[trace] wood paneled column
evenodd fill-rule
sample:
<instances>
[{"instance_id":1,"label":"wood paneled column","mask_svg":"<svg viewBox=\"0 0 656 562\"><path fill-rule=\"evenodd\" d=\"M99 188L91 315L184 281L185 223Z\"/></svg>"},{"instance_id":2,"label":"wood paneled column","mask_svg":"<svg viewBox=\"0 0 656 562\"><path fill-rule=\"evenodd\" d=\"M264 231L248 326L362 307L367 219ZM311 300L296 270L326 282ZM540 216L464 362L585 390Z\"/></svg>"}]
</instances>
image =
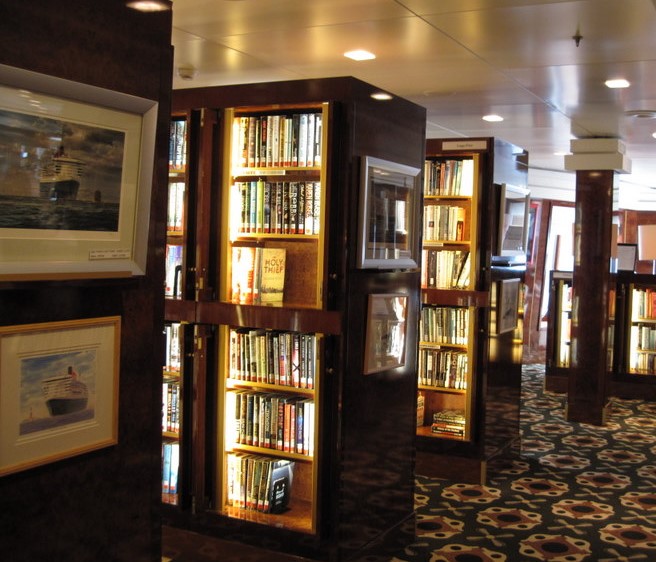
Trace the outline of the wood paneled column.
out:
<instances>
[{"instance_id":1,"label":"wood paneled column","mask_svg":"<svg viewBox=\"0 0 656 562\"><path fill-rule=\"evenodd\" d=\"M573 284L570 375L568 381L567 419L571 421L603 425L608 402L606 387L609 367L608 360L609 295L613 194L616 178L616 169L624 170L627 164L622 148L613 152L605 150L608 146L617 149L620 141L613 139L583 139L572 142L572 157L566 157L566 168L576 170L576 187ZM600 146L603 150L594 150Z\"/></svg>"},{"instance_id":2,"label":"wood paneled column","mask_svg":"<svg viewBox=\"0 0 656 562\"><path fill-rule=\"evenodd\" d=\"M567 420L601 425L604 420L604 413L607 402L606 381L608 368L607 361L608 294L612 211L613 171L576 171L575 248L573 279L573 299L571 345L571 368L569 376L567 410Z\"/></svg>"}]
</instances>

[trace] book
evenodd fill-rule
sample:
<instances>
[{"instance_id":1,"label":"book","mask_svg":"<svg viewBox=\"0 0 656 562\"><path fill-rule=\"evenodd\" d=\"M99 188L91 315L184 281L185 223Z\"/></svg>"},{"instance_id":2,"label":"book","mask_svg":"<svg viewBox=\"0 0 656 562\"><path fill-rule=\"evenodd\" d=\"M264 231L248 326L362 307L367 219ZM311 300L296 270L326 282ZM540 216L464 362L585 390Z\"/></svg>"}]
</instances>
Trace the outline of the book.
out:
<instances>
[{"instance_id":1,"label":"book","mask_svg":"<svg viewBox=\"0 0 656 562\"><path fill-rule=\"evenodd\" d=\"M232 249L232 302L238 304L253 304L253 289L255 258L255 247L235 246Z\"/></svg>"},{"instance_id":2,"label":"book","mask_svg":"<svg viewBox=\"0 0 656 562\"><path fill-rule=\"evenodd\" d=\"M257 296L255 304L270 305L282 305L284 296L285 275L286 263L286 249L280 248L264 247L266 248L258 248L259 273L257 287L255 292Z\"/></svg>"},{"instance_id":3,"label":"book","mask_svg":"<svg viewBox=\"0 0 656 562\"><path fill-rule=\"evenodd\" d=\"M290 498L293 481L293 477L295 462L286 460L273 460L271 463L268 487L269 509L269 513L281 513L287 510Z\"/></svg>"}]
</instances>

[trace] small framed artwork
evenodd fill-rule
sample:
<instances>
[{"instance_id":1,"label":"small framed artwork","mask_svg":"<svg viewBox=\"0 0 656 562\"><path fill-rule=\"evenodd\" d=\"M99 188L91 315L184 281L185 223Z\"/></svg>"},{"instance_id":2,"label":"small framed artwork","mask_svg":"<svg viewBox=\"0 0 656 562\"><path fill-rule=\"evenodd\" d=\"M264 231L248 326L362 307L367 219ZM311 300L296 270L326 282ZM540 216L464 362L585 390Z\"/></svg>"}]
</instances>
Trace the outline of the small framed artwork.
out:
<instances>
[{"instance_id":1,"label":"small framed artwork","mask_svg":"<svg viewBox=\"0 0 656 562\"><path fill-rule=\"evenodd\" d=\"M504 183L500 185L499 217L498 240L494 262L515 262L522 263L526 261L530 206L530 193L528 189L518 186Z\"/></svg>"},{"instance_id":2,"label":"small framed artwork","mask_svg":"<svg viewBox=\"0 0 656 562\"><path fill-rule=\"evenodd\" d=\"M417 248L417 231L420 225L415 224L416 211L420 201L419 185L420 169L368 156L362 158L357 262L357 267L363 269L410 269L418 267Z\"/></svg>"},{"instance_id":3,"label":"small framed artwork","mask_svg":"<svg viewBox=\"0 0 656 562\"><path fill-rule=\"evenodd\" d=\"M402 294L369 294L368 302L364 360L364 374L369 374L405 366L405 360L407 311L407 296Z\"/></svg>"},{"instance_id":4,"label":"small framed artwork","mask_svg":"<svg viewBox=\"0 0 656 562\"><path fill-rule=\"evenodd\" d=\"M635 271L637 256L637 244L623 243L617 243L617 271Z\"/></svg>"},{"instance_id":5,"label":"small framed artwork","mask_svg":"<svg viewBox=\"0 0 656 562\"><path fill-rule=\"evenodd\" d=\"M541 202L531 200L529 208L528 225L527 247L526 258L528 264L534 264L536 253L536 231L539 232L540 225L539 218L541 206Z\"/></svg>"},{"instance_id":6,"label":"small framed artwork","mask_svg":"<svg viewBox=\"0 0 656 562\"><path fill-rule=\"evenodd\" d=\"M32 280L125 277L145 274L158 102L16 68L0 65L0 144L5 147L0 187L0 280Z\"/></svg>"},{"instance_id":7,"label":"small framed artwork","mask_svg":"<svg viewBox=\"0 0 656 562\"><path fill-rule=\"evenodd\" d=\"M497 285L499 292L497 296L497 334L501 334L516 329L518 324L518 315L520 279L502 279Z\"/></svg>"},{"instance_id":8,"label":"small framed artwork","mask_svg":"<svg viewBox=\"0 0 656 562\"><path fill-rule=\"evenodd\" d=\"M17 472L116 444L118 428L118 392L120 341L120 316L68 321L0 327L0 475Z\"/></svg>"}]
</instances>

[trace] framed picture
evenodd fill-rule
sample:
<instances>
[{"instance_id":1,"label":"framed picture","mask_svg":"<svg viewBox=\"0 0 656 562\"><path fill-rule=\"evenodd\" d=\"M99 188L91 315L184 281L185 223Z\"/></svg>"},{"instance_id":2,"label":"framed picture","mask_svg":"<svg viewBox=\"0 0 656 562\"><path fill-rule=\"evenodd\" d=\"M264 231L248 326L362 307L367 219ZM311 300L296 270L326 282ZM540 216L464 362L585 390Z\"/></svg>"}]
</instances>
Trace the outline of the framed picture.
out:
<instances>
[{"instance_id":1,"label":"framed picture","mask_svg":"<svg viewBox=\"0 0 656 562\"><path fill-rule=\"evenodd\" d=\"M405 362L407 303L407 296L402 294L370 294L368 298L368 305L364 360L364 374L370 374L404 366Z\"/></svg>"},{"instance_id":2,"label":"framed picture","mask_svg":"<svg viewBox=\"0 0 656 562\"><path fill-rule=\"evenodd\" d=\"M497 334L501 334L507 332L515 330L518 324L518 314L520 279L504 279L497 283L499 293L497 296Z\"/></svg>"},{"instance_id":3,"label":"framed picture","mask_svg":"<svg viewBox=\"0 0 656 562\"><path fill-rule=\"evenodd\" d=\"M0 327L0 475L8 474L112 445L117 443L120 328L120 317L97 318L48 323Z\"/></svg>"},{"instance_id":4,"label":"framed picture","mask_svg":"<svg viewBox=\"0 0 656 562\"><path fill-rule=\"evenodd\" d=\"M417 206L420 202L419 191L420 169L368 156L362 157L359 224L357 258L357 267L363 269L409 269L418 267L417 250L417 231L420 225L415 224Z\"/></svg>"},{"instance_id":5,"label":"framed picture","mask_svg":"<svg viewBox=\"0 0 656 562\"><path fill-rule=\"evenodd\" d=\"M527 249L526 258L528 264L533 264L536 256L536 231L539 232L540 225L539 220L541 202L535 201L530 201L528 221Z\"/></svg>"},{"instance_id":6,"label":"framed picture","mask_svg":"<svg viewBox=\"0 0 656 562\"><path fill-rule=\"evenodd\" d=\"M157 111L157 102L15 68L0 65L0 142L4 158L0 173L0 280L9 280L123 277L145 274Z\"/></svg>"},{"instance_id":7,"label":"framed picture","mask_svg":"<svg viewBox=\"0 0 656 562\"><path fill-rule=\"evenodd\" d=\"M637 244L625 243L617 243L617 271L635 271L637 256Z\"/></svg>"},{"instance_id":8,"label":"framed picture","mask_svg":"<svg viewBox=\"0 0 656 562\"><path fill-rule=\"evenodd\" d=\"M500 187L498 242L495 255L493 261L516 262L524 263L526 261L529 218L529 210L530 194L528 189L522 187L504 183Z\"/></svg>"}]
</instances>

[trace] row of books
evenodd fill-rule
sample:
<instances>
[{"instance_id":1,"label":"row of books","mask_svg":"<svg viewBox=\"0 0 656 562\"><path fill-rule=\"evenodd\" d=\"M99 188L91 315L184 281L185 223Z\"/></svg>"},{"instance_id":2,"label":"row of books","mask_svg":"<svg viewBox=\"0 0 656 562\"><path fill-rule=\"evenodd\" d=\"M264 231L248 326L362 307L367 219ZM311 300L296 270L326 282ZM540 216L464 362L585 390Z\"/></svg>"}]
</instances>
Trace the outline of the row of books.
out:
<instances>
[{"instance_id":1,"label":"row of books","mask_svg":"<svg viewBox=\"0 0 656 562\"><path fill-rule=\"evenodd\" d=\"M234 122L235 137L233 161L235 165L243 168L252 167L312 167L321 165L322 147L322 113L302 113L289 115L279 114L235 117Z\"/></svg>"},{"instance_id":2,"label":"row of books","mask_svg":"<svg viewBox=\"0 0 656 562\"><path fill-rule=\"evenodd\" d=\"M646 353L638 353L631 357L631 372L639 374L652 375L656 375L656 354Z\"/></svg>"},{"instance_id":3,"label":"row of books","mask_svg":"<svg viewBox=\"0 0 656 562\"><path fill-rule=\"evenodd\" d=\"M186 184L180 181L170 182L168 188L167 230L167 234L182 234L184 229L184 204Z\"/></svg>"},{"instance_id":4,"label":"row of books","mask_svg":"<svg viewBox=\"0 0 656 562\"><path fill-rule=\"evenodd\" d=\"M433 387L465 390L467 386L468 358L466 351L447 350L423 347L419 349L419 361L418 370L419 384Z\"/></svg>"},{"instance_id":5,"label":"row of books","mask_svg":"<svg viewBox=\"0 0 656 562\"><path fill-rule=\"evenodd\" d=\"M232 253L231 299L232 303L281 306L284 299L284 292L286 261L286 249L282 248L243 246L233 246Z\"/></svg>"},{"instance_id":6,"label":"row of books","mask_svg":"<svg viewBox=\"0 0 656 562\"><path fill-rule=\"evenodd\" d=\"M234 444L248 445L304 455L313 457L314 449L314 432L315 406L312 399L302 397L245 390L229 390L226 394L226 404L227 412L232 412L232 417L228 419L228 430L227 434Z\"/></svg>"},{"instance_id":7,"label":"row of books","mask_svg":"<svg viewBox=\"0 0 656 562\"><path fill-rule=\"evenodd\" d=\"M317 349L317 336L311 333L243 328L232 328L229 333L230 347L230 358L229 373L231 378L235 380L279 385L307 389L314 389Z\"/></svg>"},{"instance_id":8,"label":"row of books","mask_svg":"<svg viewBox=\"0 0 656 562\"><path fill-rule=\"evenodd\" d=\"M466 421L464 411L460 410L443 410L433 414L433 420L431 426L431 432L434 434L439 434L446 437L457 438L464 438L466 426Z\"/></svg>"},{"instance_id":9,"label":"row of books","mask_svg":"<svg viewBox=\"0 0 656 562\"><path fill-rule=\"evenodd\" d=\"M165 250L165 298L180 298L181 294L183 250L183 246L178 244L167 244Z\"/></svg>"},{"instance_id":10,"label":"row of books","mask_svg":"<svg viewBox=\"0 0 656 562\"><path fill-rule=\"evenodd\" d=\"M465 210L463 207L454 205L424 205L423 228L423 238L425 242L436 241L464 241L465 215Z\"/></svg>"},{"instance_id":11,"label":"row of books","mask_svg":"<svg viewBox=\"0 0 656 562\"><path fill-rule=\"evenodd\" d=\"M180 456L179 452L180 448L178 442L163 442L162 447L162 503L178 504L178 494L179 466Z\"/></svg>"},{"instance_id":12,"label":"row of books","mask_svg":"<svg viewBox=\"0 0 656 562\"><path fill-rule=\"evenodd\" d=\"M634 289L632 297L632 301L633 319L656 319L656 290L650 289Z\"/></svg>"},{"instance_id":13,"label":"row of books","mask_svg":"<svg viewBox=\"0 0 656 562\"><path fill-rule=\"evenodd\" d=\"M266 513L282 513L288 509L293 481L295 462L258 455L251 455L240 453L228 453L227 458L227 504L234 507Z\"/></svg>"},{"instance_id":14,"label":"row of books","mask_svg":"<svg viewBox=\"0 0 656 562\"><path fill-rule=\"evenodd\" d=\"M438 344L445 344L466 345L468 341L469 325L469 312L467 308L459 307L447 307L425 306L421 309L420 320L420 341Z\"/></svg>"},{"instance_id":15,"label":"row of books","mask_svg":"<svg viewBox=\"0 0 656 562\"><path fill-rule=\"evenodd\" d=\"M162 390L163 403L162 408L162 432L176 433L180 432L181 408L182 403L181 398L181 388L179 382L164 382Z\"/></svg>"},{"instance_id":16,"label":"row of books","mask_svg":"<svg viewBox=\"0 0 656 562\"><path fill-rule=\"evenodd\" d=\"M432 196L472 196L474 189L474 161L471 159L450 159L446 160L427 160L425 164L424 175L424 195Z\"/></svg>"},{"instance_id":17,"label":"row of books","mask_svg":"<svg viewBox=\"0 0 656 562\"><path fill-rule=\"evenodd\" d=\"M184 120L172 120L170 125L169 146L169 171L179 173L186 171L187 134L187 122Z\"/></svg>"},{"instance_id":18,"label":"row of books","mask_svg":"<svg viewBox=\"0 0 656 562\"><path fill-rule=\"evenodd\" d=\"M467 250L444 250L422 249L421 284L422 288L451 289L465 289L469 287L470 279L470 252Z\"/></svg>"},{"instance_id":19,"label":"row of books","mask_svg":"<svg viewBox=\"0 0 656 562\"><path fill-rule=\"evenodd\" d=\"M304 234L315 235L320 231L320 214L321 184L317 181L266 181L261 180L237 182L234 184L235 194L241 211L240 223L237 227L238 233Z\"/></svg>"},{"instance_id":20,"label":"row of books","mask_svg":"<svg viewBox=\"0 0 656 562\"><path fill-rule=\"evenodd\" d=\"M170 373L179 373L181 369L181 323L171 323L165 325L164 331L165 335L165 354L164 371Z\"/></svg>"},{"instance_id":21,"label":"row of books","mask_svg":"<svg viewBox=\"0 0 656 562\"><path fill-rule=\"evenodd\" d=\"M631 341L639 351L651 351L656 353L656 324L651 324L639 323L631 326Z\"/></svg>"}]
</instances>

